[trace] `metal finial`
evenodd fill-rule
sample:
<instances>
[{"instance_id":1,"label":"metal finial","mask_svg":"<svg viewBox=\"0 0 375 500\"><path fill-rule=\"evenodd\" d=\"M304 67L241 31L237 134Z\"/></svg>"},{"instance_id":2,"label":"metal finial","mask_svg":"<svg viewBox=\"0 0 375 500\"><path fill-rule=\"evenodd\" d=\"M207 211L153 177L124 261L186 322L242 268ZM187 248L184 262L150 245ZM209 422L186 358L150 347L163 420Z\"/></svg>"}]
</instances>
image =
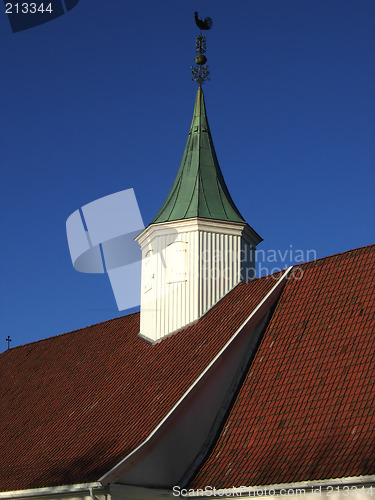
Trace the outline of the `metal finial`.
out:
<instances>
[{"instance_id":1,"label":"metal finial","mask_svg":"<svg viewBox=\"0 0 375 500\"><path fill-rule=\"evenodd\" d=\"M9 335L8 336L5 340L7 341L8 345L8 351L10 348L10 342L12 341Z\"/></svg>"},{"instance_id":2,"label":"metal finial","mask_svg":"<svg viewBox=\"0 0 375 500\"><path fill-rule=\"evenodd\" d=\"M197 54L194 60L197 65L191 66L191 71L193 76L192 80L197 82L200 86L206 81L210 80L210 73L206 64L207 60L206 56L204 55L206 51L206 37L202 35L202 30L207 30L211 29L212 25L212 19L209 17L207 17L203 20L198 18L198 12L195 12L194 15L196 24L200 30L200 34L196 38L196 50Z\"/></svg>"}]
</instances>

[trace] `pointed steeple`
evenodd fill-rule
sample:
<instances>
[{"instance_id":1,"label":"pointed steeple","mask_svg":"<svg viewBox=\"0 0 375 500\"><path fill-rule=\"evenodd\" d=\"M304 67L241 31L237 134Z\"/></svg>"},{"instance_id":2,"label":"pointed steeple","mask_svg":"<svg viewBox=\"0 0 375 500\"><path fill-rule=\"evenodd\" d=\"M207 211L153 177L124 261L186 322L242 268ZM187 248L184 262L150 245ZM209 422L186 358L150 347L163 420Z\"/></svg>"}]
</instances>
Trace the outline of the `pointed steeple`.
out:
<instances>
[{"instance_id":1,"label":"pointed steeple","mask_svg":"<svg viewBox=\"0 0 375 500\"><path fill-rule=\"evenodd\" d=\"M156 216L153 220L152 224L186 219L199 217L201 218L244 223L245 221L233 201L226 186L216 155L209 127L202 87L199 86L196 97L193 117L180 167L172 187L164 203Z\"/></svg>"},{"instance_id":2,"label":"pointed steeple","mask_svg":"<svg viewBox=\"0 0 375 500\"><path fill-rule=\"evenodd\" d=\"M196 37L196 66L192 66L193 79L199 86L196 97L192 121L181 163L172 187L164 203L154 219L136 238L142 250L141 318L140 333L152 341L156 341L200 318L230 290L241 281L247 281L255 277L255 248L263 240L246 222L231 198L218 163L208 123L202 84L210 79L206 56L206 39L202 34L202 30L208 30L212 25L212 18L201 20L195 12L195 20L201 34Z\"/></svg>"}]
</instances>

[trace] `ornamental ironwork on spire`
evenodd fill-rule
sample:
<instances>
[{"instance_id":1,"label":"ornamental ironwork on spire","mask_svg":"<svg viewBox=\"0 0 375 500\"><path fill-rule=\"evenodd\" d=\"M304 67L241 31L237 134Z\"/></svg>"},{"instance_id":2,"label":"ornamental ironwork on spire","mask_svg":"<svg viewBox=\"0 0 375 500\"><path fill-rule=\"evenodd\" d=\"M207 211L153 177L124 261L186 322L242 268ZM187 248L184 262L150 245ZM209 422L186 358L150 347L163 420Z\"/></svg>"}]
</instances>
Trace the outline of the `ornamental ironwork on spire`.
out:
<instances>
[{"instance_id":1,"label":"ornamental ironwork on spire","mask_svg":"<svg viewBox=\"0 0 375 500\"><path fill-rule=\"evenodd\" d=\"M197 82L200 86L206 81L210 80L210 72L206 63L208 58L204 55L206 52L206 37L202 35L202 30L207 30L211 29L212 25L212 19L209 17L207 17L203 20L198 18L198 12L195 12L194 15L196 24L200 30L200 34L196 38L196 50L197 54L194 60L196 65L191 66L191 69L193 77L192 80Z\"/></svg>"},{"instance_id":2,"label":"ornamental ironwork on spire","mask_svg":"<svg viewBox=\"0 0 375 500\"><path fill-rule=\"evenodd\" d=\"M193 116L185 148L179 170L168 196L151 224L155 224L194 218L198 218L247 224L231 197L221 171L215 150L208 122L202 84L208 79L205 67L206 40L201 31L211 29L212 23L212 18L199 19L196 11L195 16L196 23L201 32L196 41L196 47L198 54L195 59L197 63L196 77L192 78L199 84L196 96Z\"/></svg>"}]
</instances>

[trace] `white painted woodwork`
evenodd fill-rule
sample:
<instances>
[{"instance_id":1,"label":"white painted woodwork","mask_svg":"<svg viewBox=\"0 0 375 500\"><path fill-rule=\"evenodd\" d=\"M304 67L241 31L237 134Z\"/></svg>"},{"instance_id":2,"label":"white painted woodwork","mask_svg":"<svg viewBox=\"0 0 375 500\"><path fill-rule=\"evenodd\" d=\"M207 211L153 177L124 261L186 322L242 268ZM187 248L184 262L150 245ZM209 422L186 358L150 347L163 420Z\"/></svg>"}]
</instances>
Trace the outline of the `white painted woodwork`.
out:
<instances>
[{"instance_id":1,"label":"white painted woodwork","mask_svg":"<svg viewBox=\"0 0 375 500\"><path fill-rule=\"evenodd\" d=\"M287 483L276 485L257 486L253 487L237 486L223 490L218 489L214 490L214 486L208 484L199 490L191 490L188 486L182 487L176 485L171 489L167 490L119 485L111 485L111 500L123 500L127 499L138 500L151 500L187 498L211 500L233 500L237 498L244 500L253 500L257 498L264 498L268 500L297 499L302 500L373 500L375 484L375 476L353 477L302 482L298 483Z\"/></svg>"},{"instance_id":2,"label":"white painted woodwork","mask_svg":"<svg viewBox=\"0 0 375 500\"><path fill-rule=\"evenodd\" d=\"M222 490L216 489L210 484L198 490L194 490L176 485L169 489L163 489L140 487L118 484L111 484L104 488L97 487L92 490L77 489L76 485L69 485L45 488L4 492L0 492L0 500L24 500L29 499L38 500L157 500L179 498L191 498L232 500L237 497L246 500L254 500L254 498L264 498L268 500L292 499L317 500L373 500L375 484L375 475L338 478L331 479L272 485L262 485L250 487L242 486L236 486Z\"/></svg>"},{"instance_id":3,"label":"white painted woodwork","mask_svg":"<svg viewBox=\"0 0 375 500\"><path fill-rule=\"evenodd\" d=\"M158 340L172 332L198 319L204 314L228 292L241 281L247 281L255 277L254 256L255 247L259 242L259 237L247 224L196 218L149 225L136 239L142 250L141 315L140 333L153 341Z\"/></svg>"}]
</instances>

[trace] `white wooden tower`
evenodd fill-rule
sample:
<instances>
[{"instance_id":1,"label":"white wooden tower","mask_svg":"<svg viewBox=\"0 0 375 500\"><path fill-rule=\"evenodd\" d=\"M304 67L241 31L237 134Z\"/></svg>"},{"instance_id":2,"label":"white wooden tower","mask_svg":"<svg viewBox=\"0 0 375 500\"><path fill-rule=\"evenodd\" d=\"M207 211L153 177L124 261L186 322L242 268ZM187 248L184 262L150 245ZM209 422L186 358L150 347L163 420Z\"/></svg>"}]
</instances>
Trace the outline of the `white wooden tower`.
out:
<instances>
[{"instance_id":1,"label":"white wooden tower","mask_svg":"<svg viewBox=\"0 0 375 500\"><path fill-rule=\"evenodd\" d=\"M208 123L203 92L200 85L196 97L193 117L182 161L174 183L161 209L148 227L136 238L142 250L141 317L140 333L151 340L156 341L198 319L227 293L241 281L247 281L255 276L255 247L263 240L245 221L236 207L228 191L218 163Z\"/></svg>"}]
</instances>

